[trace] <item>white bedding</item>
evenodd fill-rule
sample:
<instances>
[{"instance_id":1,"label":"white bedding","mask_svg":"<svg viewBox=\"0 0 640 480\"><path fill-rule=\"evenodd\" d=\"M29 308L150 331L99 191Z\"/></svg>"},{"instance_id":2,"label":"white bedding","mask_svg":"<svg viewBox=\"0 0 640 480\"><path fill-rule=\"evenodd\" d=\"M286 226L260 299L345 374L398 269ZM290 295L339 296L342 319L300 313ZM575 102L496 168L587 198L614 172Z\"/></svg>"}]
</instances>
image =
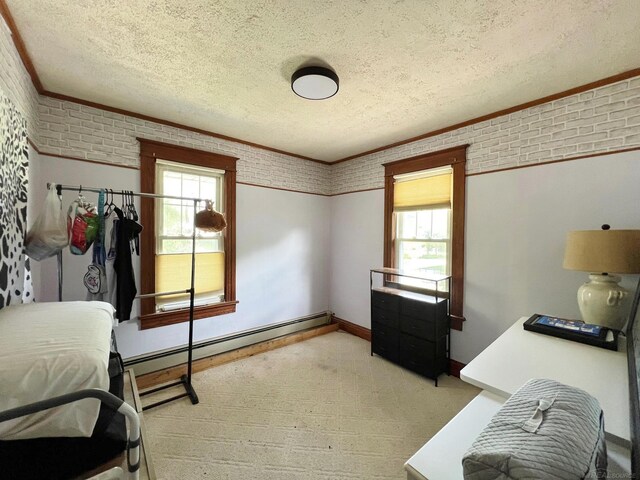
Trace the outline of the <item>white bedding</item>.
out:
<instances>
[{"instance_id":1,"label":"white bedding","mask_svg":"<svg viewBox=\"0 0 640 480\"><path fill-rule=\"evenodd\" d=\"M106 302L61 302L57 303L36 303L7 307L0 310L0 411L82 389L93 388L108 390L109 386L108 366L114 308ZM91 436L99 413L100 401L92 399L86 399L81 401L14 420L0 423L0 440L10 440L42 437L79 436Z\"/></svg>"}]
</instances>

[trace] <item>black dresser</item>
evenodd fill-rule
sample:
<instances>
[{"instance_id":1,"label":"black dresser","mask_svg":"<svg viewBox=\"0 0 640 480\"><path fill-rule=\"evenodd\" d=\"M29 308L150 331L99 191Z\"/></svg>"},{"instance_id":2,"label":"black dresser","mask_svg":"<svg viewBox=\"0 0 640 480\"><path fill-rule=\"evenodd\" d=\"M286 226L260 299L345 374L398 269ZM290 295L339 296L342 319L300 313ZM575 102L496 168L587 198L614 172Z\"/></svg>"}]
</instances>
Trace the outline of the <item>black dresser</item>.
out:
<instances>
[{"instance_id":1,"label":"black dresser","mask_svg":"<svg viewBox=\"0 0 640 480\"><path fill-rule=\"evenodd\" d=\"M371 314L372 352L413 371L434 380L437 387L437 376L449 370L450 324L448 312L448 299L395 288L380 287L371 289Z\"/></svg>"}]
</instances>

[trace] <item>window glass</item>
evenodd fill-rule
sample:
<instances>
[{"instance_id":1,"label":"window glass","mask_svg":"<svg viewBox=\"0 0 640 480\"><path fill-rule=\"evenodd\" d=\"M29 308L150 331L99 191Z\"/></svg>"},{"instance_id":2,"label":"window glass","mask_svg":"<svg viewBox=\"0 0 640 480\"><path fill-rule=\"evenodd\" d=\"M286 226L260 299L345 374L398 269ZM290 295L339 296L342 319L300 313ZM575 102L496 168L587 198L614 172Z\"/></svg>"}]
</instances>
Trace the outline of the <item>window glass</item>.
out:
<instances>
[{"instance_id":1,"label":"window glass","mask_svg":"<svg viewBox=\"0 0 640 480\"><path fill-rule=\"evenodd\" d=\"M432 233L431 238L436 239L450 239L450 224L449 220L450 214L450 209L439 209L432 211L433 219L432 224Z\"/></svg>"},{"instance_id":2,"label":"window glass","mask_svg":"<svg viewBox=\"0 0 640 480\"><path fill-rule=\"evenodd\" d=\"M158 162L157 169L157 186L156 191L169 195L209 199L213 200L216 211L221 211L222 201L222 188L224 175L213 169L185 167L168 162ZM156 254L167 254L190 253L192 248L191 241L193 230L193 202L170 199L157 200L158 223L156 249ZM196 230L196 253L202 253L223 252L222 232L205 232L201 230ZM203 209L205 205L198 205L197 210Z\"/></svg>"},{"instance_id":3,"label":"window glass","mask_svg":"<svg viewBox=\"0 0 640 480\"><path fill-rule=\"evenodd\" d=\"M397 224L396 247L398 268L410 272L418 274L441 274L446 275L450 273L450 240L451 236L450 215L451 210L447 208L439 209L426 209L411 211L402 211L396 212ZM412 281L408 283L416 283Z\"/></svg>"},{"instance_id":4,"label":"window glass","mask_svg":"<svg viewBox=\"0 0 640 480\"><path fill-rule=\"evenodd\" d=\"M417 212L417 238L432 238L432 210L423 210Z\"/></svg>"},{"instance_id":5,"label":"window glass","mask_svg":"<svg viewBox=\"0 0 640 480\"><path fill-rule=\"evenodd\" d=\"M156 204L156 291L170 291L179 290L189 284L191 267L192 238L194 226L194 201L175 199L157 199ZM156 166L156 189L158 193L180 197L188 197L210 199L217 211L222 211L222 193L224 182L224 174L216 170L179 164L158 159ZM196 306L220 302L224 296L224 238L222 232L206 232L196 228ZM167 311L187 307L189 303L188 295L182 294L156 297L156 311ZM206 208L204 204L196 206L198 212Z\"/></svg>"}]
</instances>

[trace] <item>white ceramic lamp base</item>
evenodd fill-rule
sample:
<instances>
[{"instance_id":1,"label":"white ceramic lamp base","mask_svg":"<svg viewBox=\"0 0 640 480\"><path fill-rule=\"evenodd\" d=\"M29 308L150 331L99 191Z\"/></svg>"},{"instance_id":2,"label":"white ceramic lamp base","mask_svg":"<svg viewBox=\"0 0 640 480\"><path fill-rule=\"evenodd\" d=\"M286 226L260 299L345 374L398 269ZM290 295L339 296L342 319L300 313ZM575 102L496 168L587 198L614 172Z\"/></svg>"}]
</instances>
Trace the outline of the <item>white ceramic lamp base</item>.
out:
<instances>
[{"instance_id":1,"label":"white ceramic lamp base","mask_svg":"<svg viewBox=\"0 0 640 480\"><path fill-rule=\"evenodd\" d=\"M591 274L589 276L590 281L584 284L579 288L577 296L579 308L584 322L591 324L595 324L618 330L622 330L626 320L628 291L617 283L622 279L615 275Z\"/></svg>"}]
</instances>

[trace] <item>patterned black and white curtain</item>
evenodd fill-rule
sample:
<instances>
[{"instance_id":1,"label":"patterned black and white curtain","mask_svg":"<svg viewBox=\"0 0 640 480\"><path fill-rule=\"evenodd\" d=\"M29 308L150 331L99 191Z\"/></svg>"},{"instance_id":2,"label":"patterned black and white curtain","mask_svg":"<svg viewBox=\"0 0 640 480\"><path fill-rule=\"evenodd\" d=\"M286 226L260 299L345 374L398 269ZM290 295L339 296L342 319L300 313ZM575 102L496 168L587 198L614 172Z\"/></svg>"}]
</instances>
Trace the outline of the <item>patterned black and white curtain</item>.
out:
<instances>
[{"instance_id":1,"label":"patterned black and white curtain","mask_svg":"<svg viewBox=\"0 0 640 480\"><path fill-rule=\"evenodd\" d=\"M29 264L24 248L24 242L27 226L27 197L28 163L27 123L24 117L2 91L0 91L0 308L13 304L31 301L33 297Z\"/></svg>"}]
</instances>

